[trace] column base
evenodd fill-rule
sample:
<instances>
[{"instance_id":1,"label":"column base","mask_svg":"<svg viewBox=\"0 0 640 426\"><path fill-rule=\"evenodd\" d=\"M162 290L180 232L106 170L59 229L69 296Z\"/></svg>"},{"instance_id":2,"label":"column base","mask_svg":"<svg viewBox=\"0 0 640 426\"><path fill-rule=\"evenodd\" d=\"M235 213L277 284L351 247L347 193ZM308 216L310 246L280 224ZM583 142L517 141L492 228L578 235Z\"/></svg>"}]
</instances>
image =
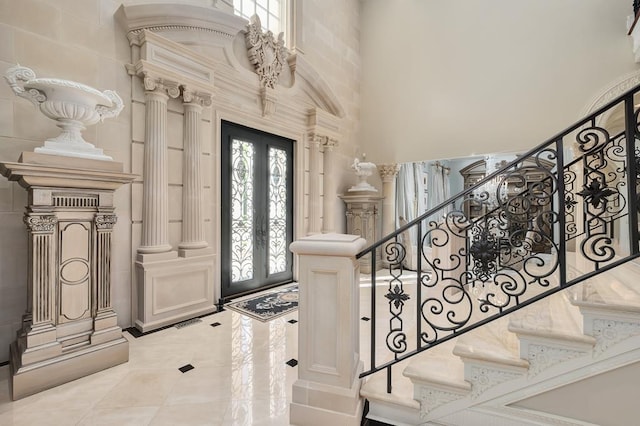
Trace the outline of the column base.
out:
<instances>
[{"instance_id":1,"label":"column base","mask_svg":"<svg viewBox=\"0 0 640 426\"><path fill-rule=\"evenodd\" d=\"M10 347L10 390L12 400L16 400L71 381L126 362L129 358L129 343L121 334L118 339L97 345L93 345L38 362L22 365L22 355L16 341Z\"/></svg>"},{"instance_id":2,"label":"column base","mask_svg":"<svg viewBox=\"0 0 640 426\"><path fill-rule=\"evenodd\" d=\"M202 256L213 255L213 248L206 246L198 248L185 247L179 246L179 252L178 250L179 257L185 257L183 258Z\"/></svg>"},{"instance_id":3,"label":"column base","mask_svg":"<svg viewBox=\"0 0 640 426\"><path fill-rule=\"evenodd\" d=\"M171 252L172 248L172 246L168 244L163 244L165 245L147 246L140 246L137 250L139 254L157 254Z\"/></svg>"},{"instance_id":4,"label":"column base","mask_svg":"<svg viewBox=\"0 0 640 426\"><path fill-rule=\"evenodd\" d=\"M291 425L312 426L324 426L328 425L355 426L361 425L364 406L364 400L360 396L361 380L357 373L350 388L343 388L299 379L294 383L292 401L290 405L290 421ZM358 373L362 370L360 362Z\"/></svg>"},{"instance_id":5,"label":"column base","mask_svg":"<svg viewBox=\"0 0 640 426\"><path fill-rule=\"evenodd\" d=\"M213 274L214 256L210 254L205 256L189 257L176 257L172 259L157 259L152 256L138 254L138 261L136 262L137 310L135 325L141 332L146 332L189 319L215 312L216 308L214 304L214 278Z\"/></svg>"}]
</instances>

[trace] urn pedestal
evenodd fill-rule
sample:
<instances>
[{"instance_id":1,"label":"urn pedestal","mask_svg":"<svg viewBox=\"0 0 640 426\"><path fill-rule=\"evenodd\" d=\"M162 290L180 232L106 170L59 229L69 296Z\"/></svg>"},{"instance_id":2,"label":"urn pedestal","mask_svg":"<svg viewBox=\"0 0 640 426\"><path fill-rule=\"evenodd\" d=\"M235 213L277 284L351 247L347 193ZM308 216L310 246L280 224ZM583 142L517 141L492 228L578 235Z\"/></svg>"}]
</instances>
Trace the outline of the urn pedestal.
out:
<instances>
[{"instance_id":1,"label":"urn pedestal","mask_svg":"<svg viewBox=\"0 0 640 426\"><path fill-rule=\"evenodd\" d=\"M380 218L379 213L383 197L372 191L353 191L345 195L338 195L346 203L346 224L347 234L357 235L365 239L368 246L376 242L380 237ZM369 274L372 269L372 263L371 254L359 259L361 272ZM382 249L376 250L376 270L382 268Z\"/></svg>"},{"instance_id":2,"label":"urn pedestal","mask_svg":"<svg viewBox=\"0 0 640 426\"><path fill-rule=\"evenodd\" d=\"M117 316L111 305L111 275L112 231L117 219L113 206L114 191L119 187L132 181L136 175L124 173L122 163L25 152L16 163L0 162L0 174L17 182L28 191L28 203L24 217L29 241L28 266L28 300L21 328L10 349L11 393L15 400L128 361L128 343L117 323Z\"/></svg>"}]
</instances>

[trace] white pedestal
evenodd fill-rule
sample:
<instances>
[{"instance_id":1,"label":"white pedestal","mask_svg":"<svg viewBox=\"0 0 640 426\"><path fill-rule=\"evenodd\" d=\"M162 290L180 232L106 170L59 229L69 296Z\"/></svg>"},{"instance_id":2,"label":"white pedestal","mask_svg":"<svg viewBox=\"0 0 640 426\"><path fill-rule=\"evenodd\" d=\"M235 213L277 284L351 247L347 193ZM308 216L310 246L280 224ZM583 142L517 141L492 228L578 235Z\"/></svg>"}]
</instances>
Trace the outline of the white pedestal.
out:
<instances>
[{"instance_id":1,"label":"white pedestal","mask_svg":"<svg viewBox=\"0 0 640 426\"><path fill-rule=\"evenodd\" d=\"M11 383L12 399L18 399L127 361L128 357L128 343L117 324L117 316L111 305L111 277L112 231L117 219L113 203L113 193L116 188L133 180L135 175L122 173L122 164L108 161L81 159L35 153L23 153L18 163L0 163L0 173L11 180L18 181L28 191L29 200L24 219L28 229L29 247L28 304L17 339L11 346Z\"/></svg>"},{"instance_id":2,"label":"white pedestal","mask_svg":"<svg viewBox=\"0 0 640 426\"><path fill-rule=\"evenodd\" d=\"M338 196L346 203L346 217L347 221L346 225L347 233L360 236L366 240L367 246L372 244L379 240L380 236L380 210L381 202L384 198L376 192L370 191L358 191ZM359 260L360 264L360 268L363 273L371 273L371 256L367 255ZM380 269L383 265L382 264L383 257L382 253L383 249L376 249L376 269Z\"/></svg>"},{"instance_id":3,"label":"white pedestal","mask_svg":"<svg viewBox=\"0 0 640 426\"><path fill-rule=\"evenodd\" d=\"M363 403L359 393L361 384L358 374L362 371L359 350L359 264L354 256L366 246L365 240L356 235L318 234L301 239L291 244L290 250L299 256L299 329L298 346L299 350L298 379L293 386L292 402L290 406L290 423L296 425L359 425L362 417Z\"/></svg>"}]
</instances>

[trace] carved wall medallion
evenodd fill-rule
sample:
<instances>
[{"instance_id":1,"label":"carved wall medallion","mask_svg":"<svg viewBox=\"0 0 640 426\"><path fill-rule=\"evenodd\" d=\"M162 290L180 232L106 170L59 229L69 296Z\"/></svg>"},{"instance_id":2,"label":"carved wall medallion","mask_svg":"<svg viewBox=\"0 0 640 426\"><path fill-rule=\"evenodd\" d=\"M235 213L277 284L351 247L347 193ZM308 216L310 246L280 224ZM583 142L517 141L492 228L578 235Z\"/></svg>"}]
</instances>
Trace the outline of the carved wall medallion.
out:
<instances>
[{"instance_id":1,"label":"carved wall medallion","mask_svg":"<svg viewBox=\"0 0 640 426\"><path fill-rule=\"evenodd\" d=\"M249 59L259 77L262 86L273 89L277 83L288 56L288 51L284 45L284 33L279 33L277 41L274 37L272 31L263 32L260 20L258 16L254 15L247 27L245 38L247 46Z\"/></svg>"}]
</instances>

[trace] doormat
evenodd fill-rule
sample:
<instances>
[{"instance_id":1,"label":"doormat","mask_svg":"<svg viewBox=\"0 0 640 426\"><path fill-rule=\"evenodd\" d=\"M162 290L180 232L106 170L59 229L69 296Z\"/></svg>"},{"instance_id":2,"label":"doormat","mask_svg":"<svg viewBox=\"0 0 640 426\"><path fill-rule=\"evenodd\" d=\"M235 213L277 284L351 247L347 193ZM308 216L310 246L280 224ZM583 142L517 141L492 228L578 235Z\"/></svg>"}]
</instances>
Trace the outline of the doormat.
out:
<instances>
[{"instance_id":1,"label":"doormat","mask_svg":"<svg viewBox=\"0 0 640 426\"><path fill-rule=\"evenodd\" d=\"M252 298L226 304L225 307L263 322L266 322L297 310L298 306L298 286L296 285L284 288L280 288Z\"/></svg>"}]
</instances>

